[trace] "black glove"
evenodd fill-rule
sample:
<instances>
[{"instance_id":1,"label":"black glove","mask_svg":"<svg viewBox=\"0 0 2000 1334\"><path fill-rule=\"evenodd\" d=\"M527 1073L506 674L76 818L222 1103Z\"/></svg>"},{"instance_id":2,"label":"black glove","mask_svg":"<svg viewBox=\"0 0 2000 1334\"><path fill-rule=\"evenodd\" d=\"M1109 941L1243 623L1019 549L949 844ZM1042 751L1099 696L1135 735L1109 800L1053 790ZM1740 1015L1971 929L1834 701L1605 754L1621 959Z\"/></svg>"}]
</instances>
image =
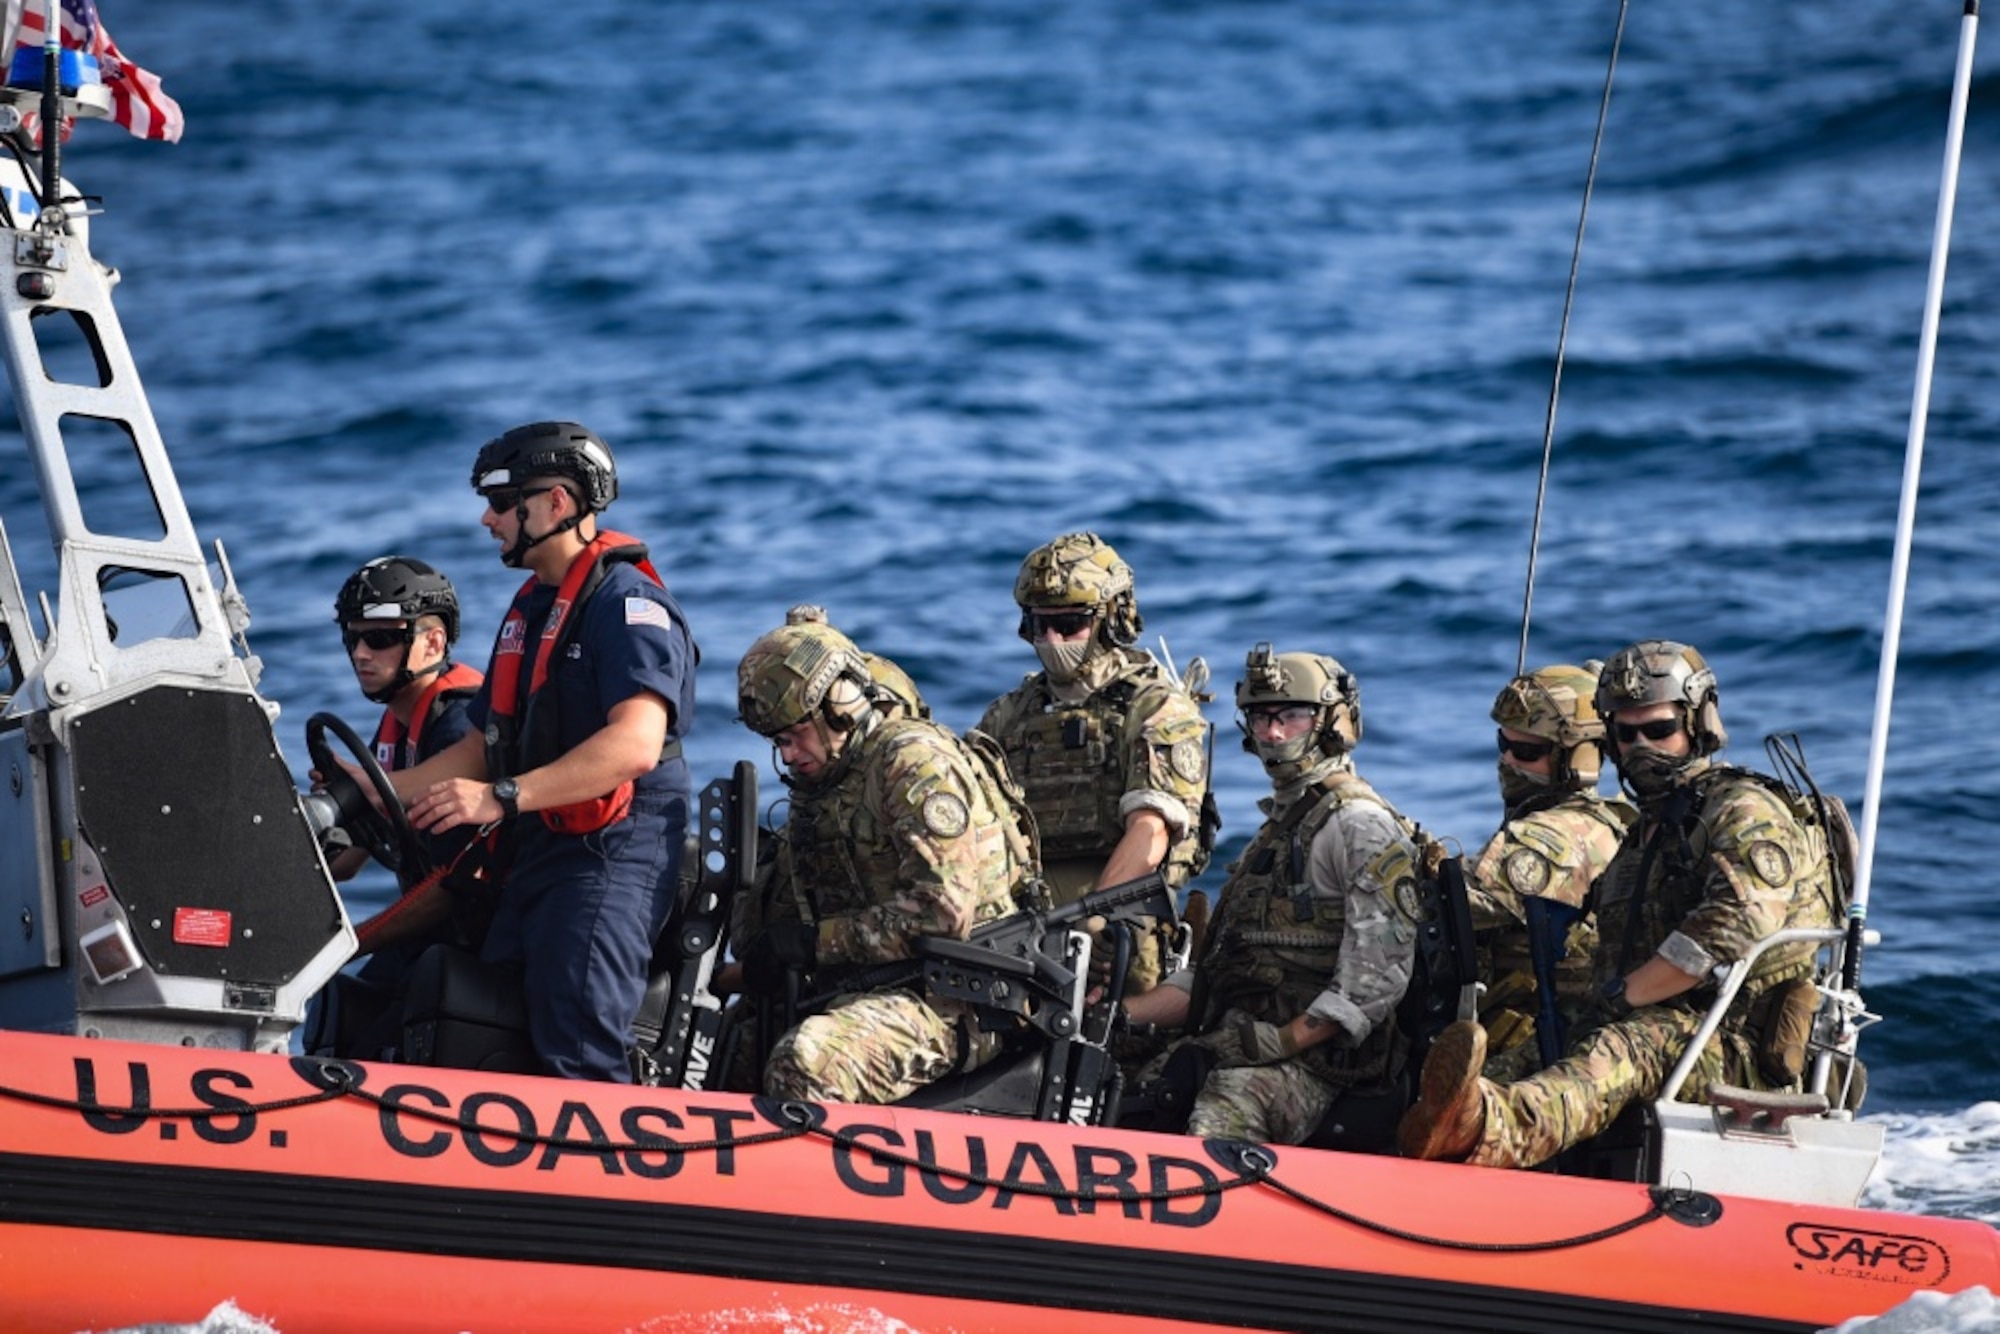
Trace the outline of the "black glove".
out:
<instances>
[{"instance_id":1,"label":"black glove","mask_svg":"<svg viewBox=\"0 0 2000 1334\"><path fill-rule=\"evenodd\" d=\"M1621 1021L1629 1017L1635 1009L1626 995L1627 977L1615 976L1601 988L1597 1000L1596 1009L1604 1022L1613 1023Z\"/></svg>"},{"instance_id":2,"label":"black glove","mask_svg":"<svg viewBox=\"0 0 2000 1334\"><path fill-rule=\"evenodd\" d=\"M747 989L760 994L773 994L783 990L788 972L809 972L817 960L817 927L807 923L786 921L772 924L748 943L742 960L744 981Z\"/></svg>"}]
</instances>

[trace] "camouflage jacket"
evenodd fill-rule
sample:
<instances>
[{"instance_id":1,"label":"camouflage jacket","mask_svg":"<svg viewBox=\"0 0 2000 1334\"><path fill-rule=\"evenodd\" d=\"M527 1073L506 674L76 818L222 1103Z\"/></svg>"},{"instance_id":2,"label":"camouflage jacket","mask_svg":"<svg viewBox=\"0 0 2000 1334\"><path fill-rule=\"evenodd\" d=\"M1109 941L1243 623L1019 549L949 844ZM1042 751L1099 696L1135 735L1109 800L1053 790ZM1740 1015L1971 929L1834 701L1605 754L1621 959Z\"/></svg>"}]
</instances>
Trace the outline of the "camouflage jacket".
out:
<instances>
[{"instance_id":1,"label":"camouflage jacket","mask_svg":"<svg viewBox=\"0 0 2000 1334\"><path fill-rule=\"evenodd\" d=\"M959 739L937 723L911 718L885 720L850 739L835 778L821 788L795 790L774 865L775 916L796 915L818 925L818 958L821 966L880 963L909 957L913 938L930 935L964 939L975 925L1014 912L1013 888L1019 875L1000 821L1004 818Z\"/></svg>"},{"instance_id":2,"label":"camouflage jacket","mask_svg":"<svg viewBox=\"0 0 2000 1334\"><path fill-rule=\"evenodd\" d=\"M1491 1004L1535 1008L1536 991L1526 923L1526 900L1540 897L1578 908L1584 907L1591 886L1612 859L1638 813L1626 800L1604 798L1593 791L1576 791L1543 809L1534 809L1502 825L1473 860L1467 878L1467 892L1478 945L1480 979L1488 984ZM1592 958L1597 937L1594 918L1587 916L1570 929L1558 974L1558 992L1567 1000L1587 999L1592 985Z\"/></svg>"},{"instance_id":3,"label":"camouflage jacket","mask_svg":"<svg viewBox=\"0 0 2000 1334\"><path fill-rule=\"evenodd\" d=\"M1680 970L1704 978L1702 985L1669 1003L1700 1007L1712 993L1711 969L1743 957L1755 943L1783 928L1837 926L1840 918L1825 836L1805 803L1758 773L1719 764L1696 776L1687 789L1686 813L1680 820L1642 821L1631 830L1598 884L1596 895L1599 935L1595 979L1599 983L1627 972L1655 953ZM1775 985L1809 973L1816 947L1808 943L1782 947L1763 955L1732 1012L1740 1016L1749 1001Z\"/></svg>"},{"instance_id":4,"label":"camouflage jacket","mask_svg":"<svg viewBox=\"0 0 2000 1334\"><path fill-rule=\"evenodd\" d=\"M1173 840L1162 868L1171 886L1179 887L1204 867L1207 858L1198 838L1201 807L1208 788L1208 727L1195 700L1161 664L1143 651L1121 647L1105 668L1106 679L1086 698L1072 705L1056 700L1044 672L1027 676L1020 687L992 703L977 727L999 743L1035 817L1046 871L1060 901L1072 901L1088 890L1124 832L1126 818L1135 810L1152 809L1165 819Z\"/></svg>"},{"instance_id":5,"label":"camouflage jacket","mask_svg":"<svg viewBox=\"0 0 2000 1334\"><path fill-rule=\"evenodd\" d=\"M1298 1060L1317 1075L1343 1087L1383 1085L1398 1075L1406 1047L1392 1017L1413 976L1417 913L1415 851L1403 818L1352 772L1337 772L1281 810L1266 799L1267 820L1229 872L1195 976L1193 1013L1197 1028L1206 1029L1232 1008L1279 1026L1306 1012L1340 1025L1340 1036L1303 1052Z\"/></svg>"}]
</instances>

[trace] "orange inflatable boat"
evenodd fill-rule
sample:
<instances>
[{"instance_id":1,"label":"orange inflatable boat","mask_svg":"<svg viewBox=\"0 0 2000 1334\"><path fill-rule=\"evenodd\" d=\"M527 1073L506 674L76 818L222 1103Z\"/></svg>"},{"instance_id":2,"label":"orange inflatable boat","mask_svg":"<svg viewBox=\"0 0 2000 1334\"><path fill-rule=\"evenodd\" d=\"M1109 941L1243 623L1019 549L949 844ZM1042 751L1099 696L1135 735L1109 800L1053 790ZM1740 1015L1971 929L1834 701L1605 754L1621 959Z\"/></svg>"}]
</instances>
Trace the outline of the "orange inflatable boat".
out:
<instances>
[{"instance_id":1,"label":"orange inflatable boat","mask_svg":"<svg viewBox=\"0 0 2000 1334\"><path fill-rule=\"evenodd\" d=\"M742 1097L0 1033L0 1278L10 1331L60 1331L198 1319L226 1300L284 1330L904 1329L965 1331L1092 1329L1810 1330L1899 1304L1916 1292L2000 1286L2000 1233L1983 1223L1894 1216L1550 1176L894 1108L818 1107Z\"/></svg>"}]
</instances>

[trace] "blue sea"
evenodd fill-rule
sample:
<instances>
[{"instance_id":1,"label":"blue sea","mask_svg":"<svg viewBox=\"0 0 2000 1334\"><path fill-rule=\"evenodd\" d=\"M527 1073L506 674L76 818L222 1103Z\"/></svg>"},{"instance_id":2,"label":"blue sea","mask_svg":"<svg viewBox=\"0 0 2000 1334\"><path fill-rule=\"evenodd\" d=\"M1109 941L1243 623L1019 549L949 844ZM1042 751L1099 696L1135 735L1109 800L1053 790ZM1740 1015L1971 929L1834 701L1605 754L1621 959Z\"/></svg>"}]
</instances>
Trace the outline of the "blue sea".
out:
<instances>
[{"instance_id":1,"label":"blue sea","mask_svg":"<svg viewBox=\"0 0 2000 1334\"><path fill-rule=\"evenodd\" d=\"M1066 529L1096 529L1136 566L1148 640L1214 668L1217 780L1231 848L1253 828L1262 772L1236 748L1227 693L1253 643L1336 654L1361 680L1364 773L1425 826L1475 847L1498 821L1488 705L1513 670L1563 294L1618 4L1530 0L767 0L761 3L106 2L118 43L182 102L187 138L168 148L86 124L69 147L68 175L104 203L93 245L123 273L119 309L200 532L227 543L295 769L304 718L326 708L367 723L330 619L334 590L362 559L399 550L445 567L468 606L463 656L480 661L517 576L500 568L466 480L476 446L516 422L562 416L592 424L617 450L624 492L611 517L650 542L705 649L691 761L702 776L768 750L733 720L735 659L794 602L819 601L859 642L904 664L947 722L964 727L1033 665L1009 595L1022 554ZM1961 3L1957 0L1830 0L1812 6L1642 0L1629 11L1569 333L1529 637L1530 664L1603 656L1643 636L1692 641L1716 668L1736 760L1760 765L1763 733L1797 730L1822 783L1860 804ZM1885 938L1866 960L1873 1114L1893 1141L1873 1202L2000 1220L2000 902L1990 880L2000 726L2000 82L1983 72L1974 89L1912 564L1870 922ZM0 477L9 525L34 493L20 466ZM381 884L352 894L357 914L381 906Z\"/></svg>"}]
</instances>

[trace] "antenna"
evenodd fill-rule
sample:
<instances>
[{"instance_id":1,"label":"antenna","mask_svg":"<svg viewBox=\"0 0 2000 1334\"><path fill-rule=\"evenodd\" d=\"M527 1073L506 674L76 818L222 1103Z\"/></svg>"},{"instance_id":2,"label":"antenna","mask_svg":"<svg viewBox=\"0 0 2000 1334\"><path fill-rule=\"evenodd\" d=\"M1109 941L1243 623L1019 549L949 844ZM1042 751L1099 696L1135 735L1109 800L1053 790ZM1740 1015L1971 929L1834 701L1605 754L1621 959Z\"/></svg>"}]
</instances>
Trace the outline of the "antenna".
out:
<instances>
[{"instance_id":1,"label":"antenna","mask_svg":"<svg viewBox=\"0 0 2000 1334\"><path fill-rule=\"evenodd\" d=\"M1859 855L1842 965L1842 984L1850 991L1858 986L1863 935L1871 886L1889 727L1940 314L1977 31L1978 0L1965 0L1917 361L1866 776Z\"/></svg>"},{"instance_id":2,"label":"antenna","mask_svg":"<svg viewBox=\"0 0 2000 1334\"><path fill-rule=\"evenodd\" d=\"M1525 675L1533 595L1541 528L1551 461L1555 425L1568 332L1578 278L1581 255L1619 53L1630 0L1621 0L1615 32L1606 72L1579 215L1559 329L1552 382L1548 402L1542 444L1542 455L1532 522L1515 676Z\"/></svg>"},{"instance_id":3,"label":"antenna","mask_svg":"<svg viewBox=\"0 0 2000 1334\"><path fill-rule=\"evenodd\" d=\"M60 230L62 215L60 204L60 151L63 116L61 77L61 11L59 0L45 0L43 11L45 31L40 122L42 168L40 208L52 229Z\"/></svg>"}]
</instances>

